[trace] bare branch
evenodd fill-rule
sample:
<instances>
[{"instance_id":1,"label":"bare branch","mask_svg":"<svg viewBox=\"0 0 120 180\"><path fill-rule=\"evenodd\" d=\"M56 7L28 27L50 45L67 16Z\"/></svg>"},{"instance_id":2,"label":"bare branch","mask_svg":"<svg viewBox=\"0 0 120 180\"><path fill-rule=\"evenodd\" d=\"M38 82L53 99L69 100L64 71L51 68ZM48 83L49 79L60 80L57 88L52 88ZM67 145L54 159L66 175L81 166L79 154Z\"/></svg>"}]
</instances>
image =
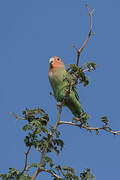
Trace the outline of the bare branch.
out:
<instances>
[{"instance_id":1,"label":"bare branch","mask_svg":"<svg viewBox=\"0 0 120 180\"><path fill-rule=\"evenodd\" d=\"M79 51L79 48L73 44L72 43L73 49L74 47L77 52Z\"/></svg>"},{"instance_id":2,"label":"bare branch","mask_svg":"<svg viewBox=\"0 0 120 180\"><path fill-rule=\"evenodd\" d=\"M81 48L79 49L74 45L72 46L76 49L77 53L77 62L76 64L78 67L79 63L80 55L83 49L87 43L91 35L95 35L95 33L92 33L92 15L94 11L94 8L90 13L89 7L88 9L88 5L86 5L86 7L88 10L90 17L90 30L86 39Z\"/></svg>"},{"instance_id":3,"label":"bare branch","mask_svg":"<svg viewBox=\"0 0 120 180\"><path fill-rule=\"evenodd\" d=\"M40 168L38 168L32 177L32 180L35 180L38 175L41 171Z\"/></svg>"},{"instance_id":4,"label":"bare branch","mask_svg":"<svg viewBox=\"0 0 120 180\"><path fill-rule=\"evenodd\" d=\"M28 155L31 149L31 145L25 153L25 165L24 170L28 169L27 168L27 165Z\"/></svg>"},{"instance_id":5,"label":"bare branch","mask_svg":"<svg viewBox=\"0 0 120 180\"><path fill-rule=\"evenodd\" d=\"M55 131L58 126L60 121L61 111L62 113L62 108L63 104L61 104L59 108L59 110L57 120L55 127L54 125L54 129Z\"/></svg>"},{"instance_id":6,"label":"bare branch","mask_svg":"<svg viewBox=\"0 0 120 180\"><path fill-rule=\"evenodd\" d=\"M103 126L104 127L93 127L85 126L81 124L77 124L72 122L62 121L60 121L59 124L60 125L64 124L69 125L77 126L77 127L86 129L92 131L103 130L112 134L120 136L120 131L114 131L108 128Z\"/></svg>"},{"instance_id":7,"label":"bare branch","mask_svg":"<svg viewBox=\"0 0 120 180\"><path fill-rule=\"evenodd\" d=\"M27 165L28 161L28 155L31 149L32 145L31 144L28 148L28 149L25 153L25 164L24 168L21 173L20 176L31 167ZM35 136L35 135L37 131L37 128L34 132L33 136Z\"/></svg>"}]
</instances>

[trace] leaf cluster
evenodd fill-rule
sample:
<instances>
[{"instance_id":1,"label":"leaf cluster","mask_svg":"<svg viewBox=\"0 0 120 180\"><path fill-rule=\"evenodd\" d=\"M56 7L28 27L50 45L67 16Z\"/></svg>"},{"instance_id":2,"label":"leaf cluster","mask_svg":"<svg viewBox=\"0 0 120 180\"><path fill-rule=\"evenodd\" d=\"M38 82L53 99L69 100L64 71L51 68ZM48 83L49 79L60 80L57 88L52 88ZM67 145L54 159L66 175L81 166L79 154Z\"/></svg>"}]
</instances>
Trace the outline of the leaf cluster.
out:
<instances>
[{"instance_id":1,"label":"leaf cluster","mask_svg":"<svg viewBox=\"0 0 120 180\"><path fill-rule=\"evenodd\" d=\"M26 132L26 135L24 140L26 147L30 148L33 147L42 154L44 151L45 149L47 154L53 151L58 155L63 148L64 144L64 143L60 138L60 132L52 127L48 125L49 120L49 116L48 115L44 110L40 108L35 108L37 109L27 109L24 111L23 112L23 118L27 123L23 126L22 130ZM24 176L23 172L21 175L21 172L23 171L19 171L14 168L10 168L10 172L9 170L8 174L1 174L0 177L7 180L11 178L16 179L20 176L20 178ZM44 160L41 166L43 168L51 168L54 166L54 162L51 158L46 155L45 154ZM29 168L38 168L40 165L41 164L33 163L28 165ZM27 176L23 177L26 178L26 177Z\"/></svg>"},{"instance_id":2,"label":"leaf cluster","mask_svg":"<svg viewBox=\"0 0 120 180\"><path fill-rule=\"evenodd\" d=\"M55 167L55 169L57 172L62 178L60 179L67 180L79 180L79 178L76 174L75 168L74 170L73 168L66 166L61 166L59 165ZM54 180L58 180L59 179L55 177Z\"/></svg>"},{"instance_id":3,"label":"leaf cluster","mask_svg":"<svg viewBox=\"0 0 120 180\"><path fill-rule=\"evenodd\" d=\"M103 124L102 128L105 130L112 131L112 127L111 129L108 118L106 116L102 116L101 119L101 120Z\"/></svg>"},{"instance_id":4,"label":"leaf cluster","mask_svg":"<svg viewBox=\"0 0 120 180\"><path fill-rule=\"evenodd\" d=\"M79 123L80 123L80 125L90 126L89 125L87 120L90 118L90 115L85 112L82 112L79 117L73 117L72 122Z\"/></svg>"},{"instance_id":5,"label":"leaf cluster","mask_svg":"<svg viewBox=\"0 0 120 180\"><path fill-rule=\"evenodd\" d=\"M76 83L74 84L78 84L82 83L84 85L82 86L87 86L89 83L88 77L86 76L85 72L88 71L90 72L96 69L96 64L92 62L88 62L90 63L87 63L82 66L80 66L80 67L75 64L69 64L69 67L67 71L72 75L73 79L73 81ZM87 66L87 70L86 68Z\"/></svg>"},{"instance_id":6,"label":"leaf cluster","mask_svg":"<svg viewBox=\"0 0 120 180\"><path fill-rule=\"evenodd\" d=\"M80 176L81 180L94 180L95 177L89 168L85 168L85 170L79 174L81 175Z\"/></svg>"},{"instance_id":7,"label":"leaf cluster","mask_svg":"<svg viewBox=\"0 0 120 180\"><path fill-rule=\"evenodd\" d=\"M25 112L24 110L22 114L23 114L25 120L29 121L27 122L33 122L31 121L35 120L39 121L42 125L46 126L48 124L49 118L48 114L46 113L45 112L43 109L38 107L39 108L31 109L26 109Z\"/></svg>"},{"instance_id":8,"label":"leaf cluster","mask_svg":"<svg viewBox=\"0 0 120 180\"><path fill-rule=\"evenodd\" d=\"M10 169L9 167L9 172L6 174L0 174L0 178L2 178L4 180L31 180L31 178L28 174L24 175L21 176L21 171L18 170L12 167Z\"/></svg>"},{"instance_id":9,"label":"leaf cluster","mask_svg":"<svg viewBox=\"0 0 120 180\"><path fill-rule=\"evenodd\" d=\"M40 151L41 153L46 147L47 152L51 152L53 150L57 153L55 154L59 154L60 150L62 150L63 146L64 146L64 142L59 138L60 136L60 132L56 130L51 126L49 128L48 124L49 118L48 114L42 109L40 108L36 109L27 109L27 110L23 112L24 117L28 122L23 128L23 130L27 132L27 134L24 140L25 143L27 147L32 146L34 146L36 150Z\"/></svg>"},{"instance_id":10,"label":"leaf cluster","mask_svg":"<svg viewBox=\"0 0 120 180\"><path fill-rule=\"evenodd\" d=\"M4 180L30 180L31 178L28 173L29 172L31 168L39 168L41 172L42 170L51 174L54 180L58 179L69 180L77 180L79 179L74 169L70 167L66 166L62 166L58 165L56 166L54 161L50 156L49 158L48 154L53 151L58 155L62 150L64 146L64 142L63 141L60 137L60 132L56 129L48 124L49 120L49 116L48 115L44 110L40 108L35 108L37 109L26 109L23 113L23 118L21 119L24 119L26 123L23 127L22 129L26 134L24 141L26 146L30 150L32 146L33 148L41 153L41 155L45 152L44 158L42 164L37 163L33 163L27 164L27 161L25 167L22 172L14 168L9 168L9 172L6 174L0 174L0 178ZM73 118L76 123L80 122L82 124L87 125L87 120L89 116L85 113L83 113L80 118Z\"/></svg>"}]
</instances>

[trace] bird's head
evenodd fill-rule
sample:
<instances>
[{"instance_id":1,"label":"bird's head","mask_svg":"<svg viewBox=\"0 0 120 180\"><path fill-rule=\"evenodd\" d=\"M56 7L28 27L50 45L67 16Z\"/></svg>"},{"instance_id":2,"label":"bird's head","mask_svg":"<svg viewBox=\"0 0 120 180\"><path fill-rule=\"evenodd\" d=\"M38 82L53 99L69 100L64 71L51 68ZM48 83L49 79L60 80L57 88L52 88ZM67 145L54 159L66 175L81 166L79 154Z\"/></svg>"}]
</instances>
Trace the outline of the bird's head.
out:
<instances>
[{"instance_id":1,"label":"bird's head","mask_svg":"<svg viewBox=\"0 0 120 180\"><path fill-rule=\"evenodd\" d=\"M54 56L50 58L49 63L49 71L52 72L55 70L57 69L55 68L65 68L65 66L63 62L59 57L55 56Z\"/></svg>"}]
</instances>

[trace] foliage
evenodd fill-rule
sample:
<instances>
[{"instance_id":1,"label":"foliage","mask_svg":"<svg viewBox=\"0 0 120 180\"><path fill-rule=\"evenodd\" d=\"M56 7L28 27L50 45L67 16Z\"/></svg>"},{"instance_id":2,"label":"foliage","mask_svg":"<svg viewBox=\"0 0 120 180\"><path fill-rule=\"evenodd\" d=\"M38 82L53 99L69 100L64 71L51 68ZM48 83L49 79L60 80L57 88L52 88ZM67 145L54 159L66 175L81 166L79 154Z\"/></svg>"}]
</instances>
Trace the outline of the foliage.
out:
<instances>
[{"instance_id":1,"label":"foliage","mask_svg":"<svg viewBox=\"0 0 120 180\"><path fill-rule=\"evenodd\" d=\"M61 165L55 167L55 168L57 171L59 175L63 176L63 179L67 180L71 179L75 180L79 180L79 178L76 174L75 170L73 168L65 166L59 166ZM54 178L54 180L57 180L57 178Z\"/></svg>"},{"instance_id":2,"label":"foliage","mask_svg":"<svg viewBox=\"0 0 120 180\"><path fill-rule=\"evenodd\" d=\"M36 151L40 151L42 157L42 155L46 150L46 154L44 155L44 159L42 163L32 163L28 164L27 160L25 163L26 165L24 169L20 171L14 168L9 168L9 172L6 174L0 174L0 178L4 180L29 180L33 178L29 175L30 169L35 168L39 168L41 172L43 171L48 172L52 176L54 180L59 179L67 180L71 179L78 180L79 178L76 174L75 170L72 168L67 166L55 165L54 161L49 155L50 152L55 152L57 156L62 150L64 146L64 142L63 141L60 137L60 132L56 129L50 125L48 124L49 120L49 116L48 115L44 110L40 108L35 108L37 109L27 109L21 114L23 115L22 119L24 119L26 123L23 127L22 130L28 135L26 135L24 140L25 144L28 149L25 154L28 155L29 151L32 146ZM86 114L82 114L81 122L83 122L83 124L86 124L87 116ZM76 118L73 120L77 122Z\"/></svg>"},{"instance_id":3,"label":"foliage","mask_svg":"<svg viewBox=\"0 0 120 180\"><path fill-rule=\"evenodd\" d=\"M88 122L87 121L90 117L90 115L85 112L82 112L80 115L80 117L73 117L72 121L78 123L78 122L82 125L89 126Z\"/></svg>"},{"instance_id":4,"label":"foliage","mask_svg":"<svg viewBox=\"0 0 120 180\"><path fill-rule=\"evenodd\" d=\"M4 179L5 180L31 180L31 178L28 174L24 175L21 175L21 171L18 170L12 167L8 169L10 170L9 171L8 174L0 174L0 178Z\"/></svg>"},{"instance_id":5,"label":"foliage","mask_svg":"<svg viewBox=\"0 0 120 180\"><path fill-rule=\"evenodd\" d=\"M95 177L91 172L89 168L85 168L85 170L84 171L80 173L80 176L81 180L94 180Z\"/></svg>"},{"instance_id":6,"label":"foliage","mask_svg":"<svg viewBox=\"0 0 120 180\"><path fill-rule=\"evenodd\" d=\"M92 62L88 62L90 63L87 63L82 66L80 66L80 67L74 64L69 64L69 67L67 71L73 76L73 82L74 80L75 84L79 84L82 83L84 87L85 85L86 87L89 83L89 82L88 78L85 73L86 71L90 72L96 69L96 64ZM86 66L87 68L88 69L85 68Z\"/></svg>"}]
</instances>

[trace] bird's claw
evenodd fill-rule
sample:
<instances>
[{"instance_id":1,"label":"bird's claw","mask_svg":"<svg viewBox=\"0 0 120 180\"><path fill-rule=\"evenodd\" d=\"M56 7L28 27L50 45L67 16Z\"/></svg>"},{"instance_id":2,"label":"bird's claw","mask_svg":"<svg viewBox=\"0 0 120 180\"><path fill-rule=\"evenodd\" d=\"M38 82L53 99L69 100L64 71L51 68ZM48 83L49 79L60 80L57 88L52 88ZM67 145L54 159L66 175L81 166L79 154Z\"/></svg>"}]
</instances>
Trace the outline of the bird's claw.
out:
<instances>
[{"instance_id":1,"label":"bird's claw","mask_svg":"<svg viewBox=\"0 0 120 180\"><path fill-rule=\"evenodd\" d=\"M62 102L57 102L57 107L60 108L62 104Z\"/></svg>"}]
</instances>

